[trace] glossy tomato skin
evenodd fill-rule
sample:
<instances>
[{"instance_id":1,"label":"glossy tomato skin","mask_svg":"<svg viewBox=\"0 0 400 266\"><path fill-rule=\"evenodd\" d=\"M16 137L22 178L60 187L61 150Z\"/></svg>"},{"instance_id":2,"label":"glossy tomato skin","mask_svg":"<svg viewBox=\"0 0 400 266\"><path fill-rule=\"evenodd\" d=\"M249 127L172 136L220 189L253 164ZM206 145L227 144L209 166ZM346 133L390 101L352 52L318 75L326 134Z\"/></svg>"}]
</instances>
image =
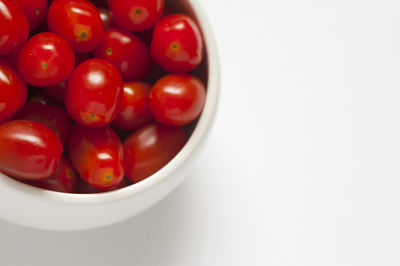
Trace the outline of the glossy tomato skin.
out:
<instances>
[{"instance_id":1,"label":"glossy tomato skin","mask_svg":"<svg viewBox=\"0 0 400 266\"><path fill-rule=\"evenodd\" d=\"M120 109L118 114L116 118L113 123L113 125L121 129L128 130L135 130L140 126L144 124L153 120L153 117L150 111L149 102L149 96L151 85L147 83L143 82L129 82L124 84L124 89L123 98L120 105Z\"/></svg>"},{"instance_id":2,"label":"glossy tomato skin","mask_svg":"<svg viewBox=\"0 0 400 266\"><path fill-rule=\"evenodd\" d=\"M68 193L72 193L76 191L77 185L78 176L73 167L71 163L66 157L62 157L57 168L53 174L49 177L41 180L37 180L28 182L28 184L41 188L54 191Z\"/></svg>"},{"instance_id":3,"label":"glossy tomato skin","mask_svg":"<svg viewBox=\"0 0 400 266\"><path fill-rule=\"evenodd\" d=\"M191 75L179 75L171 74L162 78L154 84L151 90L149 100L151 112L158 121L164 124L176 126L179 126L188 124L195 120L200 114L204 105L206 96L206 92L203 82L196 77Z\"/></svg>"},{"instance_id":4,"label":"glossy tomato skin","mask_svg":"<svg viewBox=\"0 0 400 266\"><path fill-rule=\"evenodd\" d=\"M185 14L175 14L163 18L156 26L153 32L153 38L151 44L151 53L153 58L161 67L170 72L182 74L194 69L199 65L203 57L203 41L200 29L194 20Z\"/></svg>"},{"instance_id":5,"label":"glossy tomato skin","mask_svg":"<svg viewBox=\"0 0 400 266\"><path fill-rule=\"evenodd\" d=\"M104 7L97 7L98 11L99 11L100 17L103 23L104 29L105 30L106 30L110 29L113 25L113 16L112 12L108 9Z\"/></svg>"},{"instance_id":6,"label":"glossy tomato skin","mask_svg":"<svg viewBox=\"0 0 400 266\"><path fill-rule=\"evenodd\" d=\"M9 64L2 60L0 60L0 120L0 124L5 121L11 118L25 103L27 99L27 88L25 84L13 68Z\"/></svg>"},{"instance_id":7,"label":"glossy tomato skin","mask_svg":"<svg viewBox=\"0 0 400 266\"><path fill-rule=\"evenodd\" d=\"M87 128L76 125L71 130L68 147L68 151L73 165L80 175L82 179L94 187L100 189L107 189L117 185L121 182L124 176L124 168L123 147L118 137L111 128L107 127L99 128Z\"/></svg>"},{"instance_id":8,"label":"glossy tomato skin","mask_svg":"<svg viewBox=\"0 0 400 266\"><path fill-rule=\"evenodd\" d=\"M27 18L22 10L14 0L2 0L0 8L0 54L6 54L11 52L19 47L24 44L28 37L29 31L29 24Z\"/></svg>"},{"instance_id":9,"label":"glossy tomato skin","mask_svg":"<svg viewBox=\"0 0 400 266\"><path fill-rule=\"evenodd\" d=\"M46 15L47 11L47 0L15 0L21 9L22 9L26 16L29 22L29 26L30 30L32 30L36 28L44 19Z\"/></svg>"},{"instance_id":10,"label":"glossy tomato skin","mask_svg":"<svg viewBox=\"0 0 400 266\"><path fill-rule=\"evenodd\" d=\"M74 54L68 43L62 38L56 34L48 32L46 33L40 33L32 37L22 48L18 56L17 65L18 70L24 80L29 84L40 87L56 85L61 82L66 80L73 71L75 60Z\"/></svg>"},{"instance_id":11,"label":"glossy tomato skin","mask_svg":"<svg viewBox=\"0 0 400 266\"><path fill-rule=\"evenodd\" d=\"M87 127L103 127L110 123L115 119L123 93L123 82L117 69L107 61L100 59L90 59L78 66L74 71L69 80L65 96L65 105L71 117L78 123Z\"/></svg>"},{"instance_id":12,"label":"glossy tomato skin","mask_svg":"<svg viewBox=\"0 0 400 266\"><path fill-rule=\"evenodd\" d=\"M127 178L132 182L138 182L148 177L158 171L170 161L179 152L186 142L187 138L184 129L180 127L172 127L156 123L151 123L144 126L131 135L124 143L124 147L125 169Z\"/></svg>"},{"instance_id":13,"label":"glossy tomato skin","mask_svg":"<svg viewBox=\"0 0 400 266\"><path fill-rule=\"evenodd\" d=\"M74 51L84 53L94 50L100 43L104 35L104 27L98 10L92 3L86 0L56 0L50 5L47 20L50 31L55 32L67 40Z\"/></svg>"},{"instance_id":14,"label":"glossy tomato skin","mask_svg":"<svg viewBox=\"0 0 400 266\"><path fill-rule=\"evenodd\" d=\"M66 143L69 131L70 124L70 120L68 114L64 110L59 107L50 105L45 105L38 103L27 103L16 116L15 118L21 120L26 120L35 121L40 123L44 125L53 130L55 134L59 137L63 144Z\"/></svg>"},{"instance_id":15,"label":"glossy tomato skin","mask_svg":"<svg viewBox=\"0 0 400 266\"><path fill-rule=\"evenodd\" d=\"M109 7L114 16L114 20L115 24L124 29L130 31L143 31L149 29L155 25L160 19L162 15L164 8L164 0L108 0Z\"/></svg>"},{"instance_id":16,"label":"glossy tomato skin","mask_svg":"<svg viewBox=\"0 0 400 266\"><path fill-rule=\"evenodd\" d=\"M101 45L95 50L94 55L96 57L104 59L113 64L120 72L123 79L128 81L142 79L149 75L152 68L152 61L149 48L143 40L136 36L126 31L118 29L112 29L106 32L105 37Z\"/></svg>"},{"instance_id":17,"label":"glossy tomato skin","mask_svg":"<svg viewBox=\"0 0 400 266\"><path fill-rule=\"evenodd\" d=\"M32 121L14 120L0 125L0 171L13 177L28 180L36 180L46 178L53 174L57 167L63 151L61 141L53 131L40 123Z\"/></svg>"}]
</instances>

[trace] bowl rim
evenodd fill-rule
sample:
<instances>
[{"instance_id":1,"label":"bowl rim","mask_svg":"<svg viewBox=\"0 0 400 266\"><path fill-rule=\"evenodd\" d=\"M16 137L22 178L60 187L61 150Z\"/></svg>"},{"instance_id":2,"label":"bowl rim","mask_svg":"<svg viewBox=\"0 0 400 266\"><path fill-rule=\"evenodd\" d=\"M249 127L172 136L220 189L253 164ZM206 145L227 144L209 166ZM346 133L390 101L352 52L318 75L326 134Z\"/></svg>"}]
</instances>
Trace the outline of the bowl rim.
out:
<instances>
[{"instance_id":1,"label":"bowl rim","mask_svg":"<svg viewBox=\"0 0 400 266\"><path fill-rule=\"evenodd\" d=\"M207 94L204 108L196 126L192 134L186 144L170 162L157 172L144 180L135 184L113 191L89 194L84 194L66 193L47 190L31 186L20 182L9 177L0 172L0 178L17 194L23 193L44 200L59 204L80 205L97 205L121 200L141 194L156 186L164 181L177 170L182 167L187 160L192 156L199 147L213 123L218 103L220 91L220 75L218 53L217 47L213 32L205 13L200 3L196 0L186 0L192 10L193 10L202 31L204 42L207 54L208 76Z\"/></svg>"}]
</instances>

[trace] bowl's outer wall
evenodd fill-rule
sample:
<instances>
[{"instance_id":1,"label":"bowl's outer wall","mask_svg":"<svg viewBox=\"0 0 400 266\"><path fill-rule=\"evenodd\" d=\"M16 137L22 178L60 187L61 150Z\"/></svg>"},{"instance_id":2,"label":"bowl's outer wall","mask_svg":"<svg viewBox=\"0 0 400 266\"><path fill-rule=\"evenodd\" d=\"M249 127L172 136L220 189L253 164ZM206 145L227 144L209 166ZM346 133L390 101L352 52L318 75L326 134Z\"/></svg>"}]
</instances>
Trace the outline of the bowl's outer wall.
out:
<instances>
[{"instance_id":1,"label":"bowl's outer wall","mask_svg":"<svg viewBox=\"0 0 400 266\"><path fill-rule=\"evenodd\" d=\"M63 231L81 230L97 228L118 222L137 214L150 207L162 199L181 183L188 174L196 159L204 146L207 137L213 123L219 96L219 66L217 49L213 34L205 14L197 0L171 0L170 3L184 7L188 13L196 17L202 30L207 51L208 65L208 78L207 97L205 107L196 127L187 144L170 163L154 175L139 183L116 191L98 194L68 194L38 189L21 183L0 173L0 217L11 222L25 226L39 229Z\"/></svg>"}]
</instances>

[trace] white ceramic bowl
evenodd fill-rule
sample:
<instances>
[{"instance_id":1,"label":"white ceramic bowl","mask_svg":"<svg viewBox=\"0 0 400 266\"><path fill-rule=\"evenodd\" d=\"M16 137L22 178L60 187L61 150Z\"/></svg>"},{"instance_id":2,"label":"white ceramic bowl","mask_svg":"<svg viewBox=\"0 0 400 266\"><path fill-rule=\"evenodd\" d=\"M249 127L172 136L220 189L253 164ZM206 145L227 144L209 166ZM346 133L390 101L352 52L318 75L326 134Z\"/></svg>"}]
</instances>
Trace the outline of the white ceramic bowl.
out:
<instances>
[{"instance_id":1,"label":"white ceramic bowl","mask_svg":"<svg viewBox=\"0 0 400 266\"><path fill-rule=\"evenodd\" d=\"M219 95L219 66L217 50L213 34L204 12L197 0L166 0L176 6L180 6L197 20L203 32L206 50L207 69L208 81L206 103L200 118L188 142L175 158L159 171L145 180L138 183L116 191L97 194L68 194L39 189L19 182L0 173L0 217L14 223L33 228L64 231L92 229L115 223L135 215L150 207L162 199L181 183L189 171L204 144L214 119Z\"/></svg>"}]
</instances>

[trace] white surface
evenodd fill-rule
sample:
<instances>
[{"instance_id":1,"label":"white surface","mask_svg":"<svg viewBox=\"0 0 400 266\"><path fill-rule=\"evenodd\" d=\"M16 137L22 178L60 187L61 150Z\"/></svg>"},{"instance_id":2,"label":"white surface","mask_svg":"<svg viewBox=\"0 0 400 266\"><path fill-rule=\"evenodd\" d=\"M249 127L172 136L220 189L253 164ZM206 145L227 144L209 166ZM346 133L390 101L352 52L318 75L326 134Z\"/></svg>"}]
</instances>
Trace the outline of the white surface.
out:
<instances>
[{"instance_id":1,"label":"white surface","mask_svg":"<svg viewBox=\"0 0 400 266\"><path fill-rule=\"evenodd\" d=\"M58 233L30 230L0 221L0 265L81 265L85 266L134 265L147 266L238 265L331 266L342 265L400 265L400 235L399 192L400 128L399 124L400 104L400 1L315 0L243 1L202 0L215 29L220 48L223 78L221 103L216 126L207 148L192 175L181 187L160 204L139 216L114 226L92 231L77 233Z\"/></svg>"}]
</instances>

